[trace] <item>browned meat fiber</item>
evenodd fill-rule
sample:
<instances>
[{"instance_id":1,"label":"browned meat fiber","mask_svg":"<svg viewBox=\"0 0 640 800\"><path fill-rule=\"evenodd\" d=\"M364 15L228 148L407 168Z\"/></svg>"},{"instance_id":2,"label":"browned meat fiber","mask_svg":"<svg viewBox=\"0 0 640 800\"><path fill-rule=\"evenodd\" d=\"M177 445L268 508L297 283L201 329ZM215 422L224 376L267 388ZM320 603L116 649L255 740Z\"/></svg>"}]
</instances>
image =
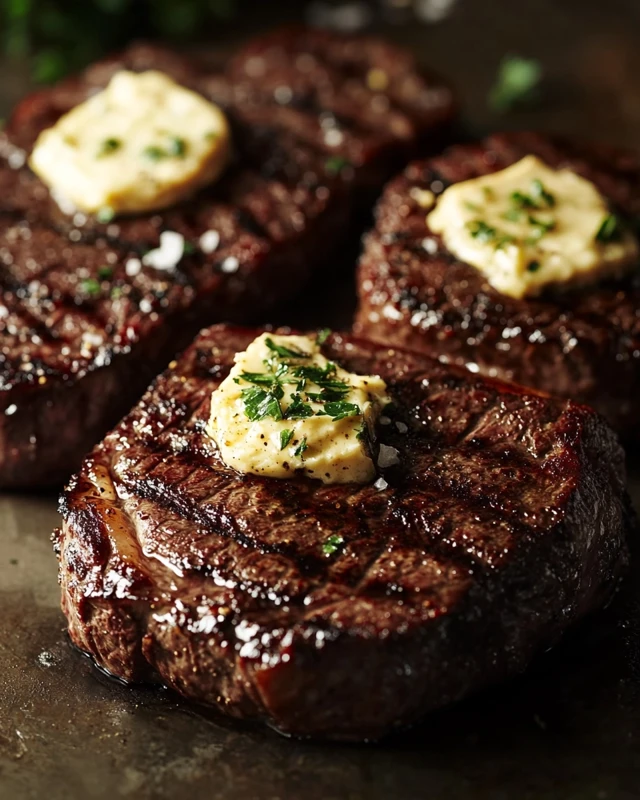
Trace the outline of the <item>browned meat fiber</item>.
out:
<instances>
[{"instance_id":1,"label":"browned meat fiber","mask_svg":"<svg viewBox=\"0 0 640 800\"><path fill-rule=\"evenodd\" d=\"M0 395L0 487L24 487L58 483L68 476L95 441L126 412L172 355L187 344L202 325L225 319L233 321L263 320L270 309L295 297L311 273L340 251L349 232L352 209L420 146L440 138L452 114L451 95L439 80L422 77L408 56L379 41L303 31L286 31L250 42L218 73L199 62L155 47L136 45L118 57L91 66L83 74L27 98L17 108L0 140ZM60 209L46 188L24 164L38 133L101 87L122 67L136 71L157 68L223 106L231 119L236 160L221 180L181 205L159 213L105 221ZM181 233L185 240L185 254L174 272L139 265L139 256L158 245L161 231ZM210 231L220 239L213 253L200 247L200 237ZM387 76L384 89L369 86L371 69Z\"/></svg>"},{"instance_id":2,"label":"browned meat fiber","mask_svg":"<svg viewBox=\"0 0 640 800\"><path fill-rule=\"evenodd\" d=\"M637 272L624 279L603 282L592 287L519 300L502 295L490 286L476 269L456 259L426 226L424 209L417 203L412 188L429 189L440 195L450 184L500 170L529 154L535 154L551 166L571 168L594 183L611 204L616 213L634 225L640 217L640 166L637 157L609 149L528 133L496 135L479 144L452 147L439 157L414 163L388 185L376 211L376 228L368 235L358 274L359 306L355 328L359 334L394 345L416 348L451 363L468 365L485 374L509 380L593 405L626 439L638 438L637 399L640 394L640 279Z\"/></svg>"},{"instance_id":3,"label":"browned meat fiber","mask_svg":"<svg viewBox=\"0 0 640 800\"><path fill-rule=\"evenodd\" d=\"M107 671L128 681L160 680L186 697L237 718L261 720L289 735L372 740L419 719L426 712L525 669L534 654L553 643L571 623L610 599L627 557L626 536L631 523L621 447L602 418L587 407L481 377L422 355L335 334L322 346L325 355L354 373L382 375L394 403L377 429L377 441L398 449L400 464L380 471L388 485L323 484L301 476L285 481L238 473L225 466L204 430L212 392L227 375L236 352L244 350L257 332L218 325L202 332L187 352L158 379L135 408L89 456L62 496L63 530L56 535L64 608L73 642Z\"/></svg>"}]
</instances>

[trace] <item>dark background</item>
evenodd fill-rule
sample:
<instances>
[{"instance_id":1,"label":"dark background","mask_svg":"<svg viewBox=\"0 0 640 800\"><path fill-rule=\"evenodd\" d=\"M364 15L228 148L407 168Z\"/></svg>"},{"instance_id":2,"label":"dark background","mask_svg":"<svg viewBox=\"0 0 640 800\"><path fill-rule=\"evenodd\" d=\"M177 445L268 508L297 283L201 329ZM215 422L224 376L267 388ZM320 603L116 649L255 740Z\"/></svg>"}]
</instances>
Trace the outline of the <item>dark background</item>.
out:
<instances>
[{"instance_id":1,"label":"dark background","mask_svg":"<svg viewBox=\"0 0 640 800\"><path fill-rule=\"evenodd\" d=\"M0 496L0 796L1 800L100 798L152 798L309 800L406 798L516 800L630 800L640 797L640 597L637 576L631 578L612 607L571 634L556 650L540 657L526 676L429 718L420 727L374 746L320 745L286 740L267 730L244 728L198 713L166 692L124 687L98 674L84 658L71 650L65 635L49 533L57 523L54 497ZM411 48L419 59L449 77L460 97L464 136L502 127L534 127L636 146L640 141L640 4L639 0L566 1L467 0L415 3L413 10L371 3L371 29ZM228 19L212 14L182 46L230 49L245 36L286 20L322 15L327 4L240 2ZM498 113L487 100L501 61L507 53L538 60L545 76L529 106ZM12 59L0 59L0 116L28 87L51 43L41 39L13 49ZM0 13L10 6L23 0L0 0Z\"/></svg>"}]
</instances>

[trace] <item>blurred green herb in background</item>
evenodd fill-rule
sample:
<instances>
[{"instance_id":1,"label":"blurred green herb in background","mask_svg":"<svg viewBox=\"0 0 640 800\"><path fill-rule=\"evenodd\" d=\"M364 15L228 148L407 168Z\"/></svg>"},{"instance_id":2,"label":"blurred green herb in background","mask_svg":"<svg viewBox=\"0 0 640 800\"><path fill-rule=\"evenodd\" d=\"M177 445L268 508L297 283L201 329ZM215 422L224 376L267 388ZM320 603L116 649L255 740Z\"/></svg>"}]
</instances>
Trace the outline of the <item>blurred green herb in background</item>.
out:
<instances>
[{"instance_id":1,"label":"blurred green herb in background","mask_svg":"<svg viewBox=\"0 0 640 800\"><path fill-rule=\"evenodd\" d=\"M0 0L0 53L10 58L31 60L34 77L38 82L51 82L111 50L117 49L134 37L159 37L177 41L205 33L216 21L231 16L236 0Z\"/></svg>"},{"instance_id":2,"label":"blurred green herb in background","mask_svg":"<svg viewBox=\"0 0 640 800\"><path fill-rule=\"evenodd\" d=\"M528 59L515 56L507 56L501 61L496 81L489 95L490 104L496 111L506 111L515 106L534 98L542 77L542 69L540 63L534 59Z\"/></svg>"}]
</instances>

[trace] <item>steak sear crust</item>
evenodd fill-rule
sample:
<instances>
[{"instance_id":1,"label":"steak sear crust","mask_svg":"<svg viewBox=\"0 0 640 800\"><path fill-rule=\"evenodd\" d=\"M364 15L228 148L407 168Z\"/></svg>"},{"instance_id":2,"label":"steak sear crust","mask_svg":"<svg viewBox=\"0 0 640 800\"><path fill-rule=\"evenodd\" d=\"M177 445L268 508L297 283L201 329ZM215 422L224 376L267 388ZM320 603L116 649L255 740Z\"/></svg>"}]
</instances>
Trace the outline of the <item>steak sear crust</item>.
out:
<instances>
[{"instance_id":1,"label":"steak sear crust","mask_svg":"<svg viewBox=\"0 0 640 800\"><path fill-rule=\"evenodd\" d=\"M156 47L135 44L122 55L91 66L84 73L26 98L17 108L0 138L0 363L0 486L7 488L62 483L100 436L126 412L175 352L186 346L203 325L223 319L238 322L263 320L270 309L293 298L312 273L344 246L354 209L429 137L440 137L452 115L451 93L438 81L421 77L406 56L381 42L321 33L287 31L250 42L221 71L213 72L202 63ZM197 193L191 200L165 211L105 221L61 207L24 163L39 132L108 83L115 72L123 68L135 71L158 69L224 107L232 125L235 159L221 180ZM147 251L158 247L163 230L182 234L187 250L174 271L136 264ZM396 59L409 71L390 75L388 91L372 91L365 78L372 68L392 70Z\"/></svg>"},{"instance_id":2,"label":"steak sear crust","mask_svg":"<svg viewBox=\"0 0 640 800\"><path fill-rule=\"evenodd\" d=\"M627 558L626 537L631 525L622 450L608 425L590 408L477 376L421 355L333 333L322 347L324 354L351 372L381 375L394 402L377 425L378 441L399 450L400 463L382 471L387 485L324 484L302 477L280 480L238 473L225 466L205 433L211 393L229 373L235 353L244 350L258 332L218 325L203 331L180 359L160 376L132 412L92 451L61 497L62 529L56 536L63 604L73 642L105 670L127 681L159 680L185 696L236 718L261 720L287 734L340 739L374 739L419 719L427 712L523 670L536 652L553 644L569 625L610 599Z\"/></svg>"},{"instance_id":3,"label":"steak sear crust","mask_svg":"<svg viewBox=\"0 0 640 800\"><path fill-rule=\"evenodd\" d=\"M594 406L626 438L638 438L636 407L640 384L640 278L637 271L622 279L605 281L591 287L547 294L535 299L515 299L493 290L478 270L456 259L446 248L441 239L426 228L426 211L418 204L416 188L441 194L449 185L502 169L532 153L553 167L568 167L594 183L618 215L635 226L640 218L640 161L634 156L608 148L585 145L531 133L512 133L493 136L479 144L452 147L436 158L414 163L388 185L377 209L375 230L368 234L358 273L359 306L355 326L356 333L397 346L416 348L451 363L467 365L487 375L513 381Z\"/></svg>"}]
</instances>

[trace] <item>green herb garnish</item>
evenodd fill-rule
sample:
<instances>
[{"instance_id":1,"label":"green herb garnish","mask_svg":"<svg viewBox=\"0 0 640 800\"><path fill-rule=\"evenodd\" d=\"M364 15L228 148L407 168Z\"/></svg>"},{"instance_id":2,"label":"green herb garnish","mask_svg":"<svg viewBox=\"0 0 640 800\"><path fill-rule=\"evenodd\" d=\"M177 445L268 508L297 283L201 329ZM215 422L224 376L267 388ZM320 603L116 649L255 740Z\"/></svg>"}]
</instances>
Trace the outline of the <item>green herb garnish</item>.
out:
<instances>
[{"instance_id":1,"label":"green herb garnish","mask_svg":"<svg viewBox=\"0 0 640 800\"><path fill-rule=\"evenodd\" d=\"M351 166L351 162L347 159L341 156L331 156L325 163L325 171L332 175L337 175L346 167Z\"/></svg>"},{"instance_id":2,"label":"green herb garnish","mask_svg":"<svg viewBox=\"0 0 640 800\"><path fill-rule=\"evenodd\" d=\"M481 220L473 220L467 223L467 227L472 237L477 239L482 242L489 242L495 240L497 235L496 229L490 226L485 222Z\"/></svg>"},{"instance_id":3,"label":"green herb garnish","mask_svg":"<svg viewBox=\"0 0 640 800\"><path fill-rule=\"evenodd\" d=\"M252 421L258 421L270 417L276 420L281 420L283 417L279 401L283 395L283 391L280 386L276 386L268 392L256 386L244 389L241 393L244 404L245 415Z\"/></svg>"},{"instance_id":4,"label":"green herb garnish","mask_svg":"<svg viewBox=\"0 0 640 800\"><path fill-rule=\"evenodd\" d=\"M310 354L306 353L274 343L271 338L267 338L265 342L268 348L273 352L283 358L310 358Z\"/></svg>"},{"instance_id":5,"label":"green herb garnish","mask_svg":"<svg viewBox=\"0 0 640 800\"><path fill-rule=\"evenodd\" d=\"M107 205L96 212L96 219L101 223L105 224L111 222L115 216L115 210Z\"/></svg>"},{"instance_id":6,"label":"green herb garnish","mask_svg":"<svg viewBox=\"0 0 640 800\"><path fill-rule=\"evenodd\" d=\"M541 265L539 261L534 260L534 261L529 262L527 266L527 271L531 272L532 273L536 272L540 269Z\"/></svg>"},{"instance_id":7,"label":"green herb garnish","mask_svg":"<svg viewBox=\"0 0 640 800\"><path fill-rule=\"evenodd\" d=\"M512 202L516 207L520 209L531 208L536 208L536 206L533 199L528 195L517 190L512 192L510 198Z\"/></svg>"},{"instance_id":8,"label":"green herb garnish","mask_svg":"<svg viewBox=\"0 0 640 800\"><path fill-rule=\"evenodd\" d=\"M539 179L533 179L531 185L531 196L537 204L538 208L545 206L550 208L555 206L555 197L547 191Z\"/></svg>"},{"instance_id":9,"label":"green herb garnish","mask_svg":"<svg viewBox=\"0 0 640 800\"><path fill-rule=\"evenodd\" d=\"M80 287L83 293L90 296L96 296L100 294L101 290L100 284L95 278L90 278L80 281Z\"/></svg>"},{"instance_id":10,"label":"green herb garnish","mask_svg":"<svg viewBox=\"0 0 640 800\"><path fill-rule=\"evenodd\" d=\"M268 385L270 386L277 382L276 375L267 373L242 372L239 379L236 379L237 383L241 379L247 382L262 385Z\"/></svg>"},{"instance_id":11,"label":"green herb garnish","mask_svg":"<svg viewBox=\"0 0 640 800\"><path fill-rule=\"evenodd\" d=\"M303 457L304 452L307 450L308 446L306 437L304 437L296 449L295 448L294 455L297 457Z\"/></svg>"},{"instance_id":12,"label":"green herb garnish","mask_svg":"<svg viewBox=\"0 0 640 800\"><path fill-rule=\"evenodd\" d=\"M246 416L253 421L270 417L277 420L290 420L305 419L315 416L329 416L335 421L363 414L360 406L346 401L351 389L349 383L337 377L337 364L328 361L323 367L312 363L304 364L296 363L291 360L310 358L312 354L276 343L269 337L265 337L265 343L271 353L263 362L267 369L263 372L243 372L233 379L238 384L245 382L252 385L241 390ZM284 405L281 401L285 395L284 387L288 384L295 387ZM306 439L304 445L299 455L306 449ZM320 404L320 408L314 407L312 403ZM281 437L281 444L286 440Z\"/></svg>"},{"instance_id":13,"label":"green herb garnish","mask_svg":"<svg viewBox=\"0 0 640 800\"><path fill-rule=\"evenodd\" d=\"M305 381L311 381L321 388L325 392L330 392L336 394L342 395L348 392L350 387L346 382L335 377L336 369L336 365L329 361L324 368L316 366L306 366L304 365L294 368L293 372L296 377Z\"/></svg>"},{"instance_id":14,"label":"green herb garnish","mask_svg":"<svg viewBox=\"0 0 640 800\"><path fill-rule=\"evenodd\" d=\"M98 148L97 157L100 158L110 155L114 153L120 148L122 144L120 140L115 138L108 138L103 140Z\"/></svg>"},{"instance_id":15,"label":"green herb garnish","mask_svg":"<svg viewBox=\"0 0 640 800\"><path fill-rule=\"evenodd\" d=\"M168 155L176 157L185 157L187 150L187 144L186 140L180 137L176 136L172 136L169 143L168 150Z\"/></svg>"},{"instance_id":16,"label":"green herb garnish","mask_svg":"<svg viewBox=\"0 0 640 800\"><path fill-rule=\"evenodd\" d=\"M530 193L526 194L517 190L511 193L510 199L516 208L523 209L534 209L539 210L555 206L555 197L545 189L543 185L539 179L534 179L531 183Z\"/></svg>"},{"instance_id":17,"label":"green herb garnish","mask_svg":"<svg viewBox=\"0 0 640 800\"><path fill-rule=\"evenodd\" d=\"M292 394L292 401L284 413L284 419L301 419L308 418L314 415L313 409L309 404L304 402L299 393Z\"/></svg>"},{"instance_id":18,"label":"green herb garnish","mask_svg":"<svg viewBox=\"0 0 640 800\"><path fill-rule=\"evenodd\" d=\"M515 56L506 56L500 65L496 81L489 95L489 103L495 110L503 112L531 98L539 84L542 77L542 69L540 63L533 59L527 59Z\"/></svg>"},{"instance_id":19,"label":"green herb garnish","mask_svg":"<svg viewBox=\"0 0 640 800\"><path fill-rule=\"evenodd\" d=\"M154 145L150 145L145 148L142 152L143 156L152 161L156 162L165 158L169 155L167 151L158 146Z\"/></svg>"},{"instance_id":20,"label":"green herb garnish","mask_svg":"<svg viewBox=\"0 0 640 800\"><path fill-rule=\"evenodd\" d=\"M541 228L544 232L548 232L554 229L556 225L555 220L544 220L539 218L532 215L528 215L528 221L530 225Z\"/></svg>"},{"instance_id":21,"label":"green herb garnish","mask_svg":"<svg viewBox=\"0 0 640 800\"><path fill-rule=\"evenodd\" d=\"M113 274L113 269L107 265L99 267L97 275L100 280L107 280L111 278Z\"/></svg>"},{"instance_id":22,"label":"green herb garnish","mask_svg":"<svg viewBox=\"0 0 640 800\"><path fill-rule=\"evenodd\" d=\"M317 413L320 415L327 415L332 417L334 421L337 421L348 417L360 415L361 411L360 407L356 404L343 401L339 401L335 402L327 402L324 404L323 411Z\"/></svg>"},{"instance_id":23,"label":"green herb garnish","mask_svg":"<svg viewBox=\"0 0 640 800\"><path fill-rule=\"evenodd\" d=\"M500 233L496 236L495 243L495 249L499 250L505 247L506 245L515 243L516 239L512 235L505 233Z\"/></svg>"},{"instance_id":24,"label":"green herb garnish","mask_svg":"<svg viewBox=\"0 0 640 800\"><path fill-rule=\"evenodd\" d=\"M515 208L511 208L502 214L502 216L505 220L513 222L518 222L521 220L523 211Z\"/></svg>"},{"instance_id":25,"label":"green herb garnish","mask_svg":"<svg viewBox=\"0 0 640 800\"><path fill-rule=\"evenodd\" d=\"M622 226L618 217L614 214L608 214L603 220L595 236L595 240L601 243L605 243L619 240L622 234Z\"/></svg>"},{"instance_id":26,"label":"green herb garnish","mask_svg":"<svg viewBox=\"0 0 640 800\"><path fill-rule=\"evenodd\" d=\"M322 551L325 555L329 556L334 554L344 542L344 538L342 536L335 534L331 534L327 539L322 546Z\"/></svg>"},{"instance_id":27,"label":"green herb garnish","mask_svg":"<svg viewBox=\"0 0 640 800\"><path fill-rule=\"evenodd\" d=\"M294 434L294 431L285 429L281 431L280 436L280 451L284 450L289 444Z\"/></svg>"},{"instance_id":28,"label":"green herb garnish","mask_svg":"<svg viewBox=\"0 0 640 800\"><path fill-rule=\"evenodd\" d=\"M331 334L331 329L327 328L324 328L317 333L316 340L317 344L320 345L324 344L328 338Z\"/></svg>"}]
</instances>

